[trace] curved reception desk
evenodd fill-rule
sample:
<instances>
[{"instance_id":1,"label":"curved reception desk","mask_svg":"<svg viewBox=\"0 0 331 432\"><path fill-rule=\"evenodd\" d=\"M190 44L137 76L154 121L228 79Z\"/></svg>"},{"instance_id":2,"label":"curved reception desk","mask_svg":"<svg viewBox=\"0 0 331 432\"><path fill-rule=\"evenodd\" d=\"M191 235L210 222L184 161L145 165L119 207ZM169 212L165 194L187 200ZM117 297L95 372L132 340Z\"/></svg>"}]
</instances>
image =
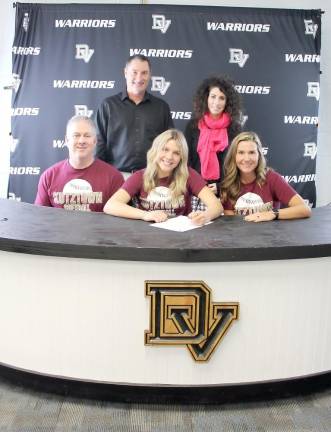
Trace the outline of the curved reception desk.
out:
<instances>
[{"instance_id":1,"label":"curved reception desk","mask_svg":"<svg viewBox=\"0 0 331 432\"><path fill-rule=\"evenodd\" d=\"M206 226L185 232L177 232L156 228L145 222L122 219L95 213L71 212L0 199L0 264L1 268L0 309L0 375L37 388L79 396L96 397L118 401L146 401L215 402L291 393L292 389L311 390L318 385L331 385L331 207L315 208L310 219L291 221L277 221L257 224L244 222L241 217L223 217Z\"/></svg>"}]
</instances>

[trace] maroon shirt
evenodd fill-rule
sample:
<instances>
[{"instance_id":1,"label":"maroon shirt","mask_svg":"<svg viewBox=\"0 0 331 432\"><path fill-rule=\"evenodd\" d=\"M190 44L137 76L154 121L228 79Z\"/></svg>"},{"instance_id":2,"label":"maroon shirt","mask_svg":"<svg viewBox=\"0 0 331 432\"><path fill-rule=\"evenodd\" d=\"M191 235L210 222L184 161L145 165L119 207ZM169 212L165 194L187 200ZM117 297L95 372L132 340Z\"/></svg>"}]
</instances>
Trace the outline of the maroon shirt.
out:
<instances>
[{"instance_id":1,"label":"maroon shirt","mask_svg":"<svg viewBox=\"0 0 331 432\"><path fill-rule=\"evenodd\" d=\"M228 200L223 203L224 210L233 210L237 214L244 215L257 212L270 210L273 208L278 208L282 205L287 206L289 202L296 193L296 191L284 180L282 176L273 170L269 170L266 175L266 182L261 186L256 183L256 181L248 184L241 184L240 192L236 202L232 204L230 200Z\"/></svg>"},{"instance_id":2,"label":"maroon shirt","mask_svg":"<svg viewBox=\"0 0 331 432\"><path fill-rule=\"evenodd\" d=\"M76 169L72 167L67 159L59 162L50 167L41 175L38 186L38 190L35 202L38 205L63 208L67 210L74 210L102 212L105 204L112 195L120 188L124 181L122 174L115 168L97 158L89 167L82 169Z\"/></svg>"},{"instance_id":3,"label":"maroon shirt","mask_svg":"<svg viewBox=\"0 0 331 432\"><path fill-rule=\"evenodd\" d=\"M140 170L131 175L125 182L122 187L130 196L133 200L136 207L146 211L160 210L165 211L169 216L188 215L191 211L191 199L193 195L197 196L206 184L200 175L196 171L189 167L189 175L186 188L186 193L181 196L176 203L171 203L171 191L169 188L171 178L168 177L159 179L158 185L153 190L148 193L143 189L143 175L145 170Z\"/></svg>"}]
</instances>

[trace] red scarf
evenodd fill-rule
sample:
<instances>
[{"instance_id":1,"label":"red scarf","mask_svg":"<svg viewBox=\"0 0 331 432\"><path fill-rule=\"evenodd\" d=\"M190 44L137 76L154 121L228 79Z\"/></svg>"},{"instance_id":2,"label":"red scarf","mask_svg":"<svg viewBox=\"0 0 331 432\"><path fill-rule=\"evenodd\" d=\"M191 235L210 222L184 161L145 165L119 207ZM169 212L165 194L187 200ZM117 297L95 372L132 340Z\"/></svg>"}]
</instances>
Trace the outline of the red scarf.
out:
<instances>
[{"instance_id":1,"label":"red scarf","mask_svg":"<svg viewBox=\"0 0 331 432\"><path fill-rule=\"evenodd\" d=\"M228 113L223 112L219 119L212 118L209 113L205 114L199 121L198 126L200 133L197 149L199 155L201 167L201 175L206 180L215 180L220 178L220 168L217 156L217 152L222 152L229 146L227 129L231 122L231 117Z\"/></svg>"}]
</instances>

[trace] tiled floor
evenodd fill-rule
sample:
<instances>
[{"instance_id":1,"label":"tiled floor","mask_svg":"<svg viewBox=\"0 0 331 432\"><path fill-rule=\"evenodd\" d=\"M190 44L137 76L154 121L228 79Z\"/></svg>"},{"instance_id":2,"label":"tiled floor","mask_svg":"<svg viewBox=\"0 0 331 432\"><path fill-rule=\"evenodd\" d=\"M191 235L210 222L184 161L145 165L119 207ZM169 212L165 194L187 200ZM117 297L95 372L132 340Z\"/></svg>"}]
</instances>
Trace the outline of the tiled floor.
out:
<instances>
[{"instance_id":1,"label":"tiled floor","mask_svg":"<svg viewBox=\"0 0 331 432\"><path fill-rule=\"evenodd\" d=\"M252 403L229 404L214 406L193 405L189 406L177 405L122 404L98 401L82 400L34 392L21 388L0 380L0 432L8 431L13 432L92 432L113 431L120 432L137 431L146 432L180 432L184 431L197 432L251 432L306 432L310 431L323 432L331 432L331 389L320 393L294 398Z\"/></svg>"}]
</instances>

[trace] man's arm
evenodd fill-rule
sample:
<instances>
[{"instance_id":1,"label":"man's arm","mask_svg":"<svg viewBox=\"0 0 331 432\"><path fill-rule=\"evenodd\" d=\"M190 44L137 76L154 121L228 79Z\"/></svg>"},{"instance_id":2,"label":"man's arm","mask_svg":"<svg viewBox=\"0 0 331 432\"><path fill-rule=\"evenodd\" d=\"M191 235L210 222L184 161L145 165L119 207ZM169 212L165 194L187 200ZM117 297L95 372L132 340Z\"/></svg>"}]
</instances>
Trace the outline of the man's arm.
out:
<instances>
[{"instance_id":1,"label":"man's arm","mask_svg":"<svg viewBox=\"0 0 331 432\"><path fill-rule=\"evenodd\" d=\"M104 101L99 108L96 114L95 121L97 128L97 140L96 153L96 157L106 162L110 162L107 150L107 130L109 118L109 111L108 107Z\"/></svg>"},{"instance_id":2,"label":"man's arm","mask_svg":"<svg viewBox=\"0 0 331 432\"><path fill-rule=\"evenodd\" d=\"M39 180L38 186L37 193L34 204L42 206L47 206L52 207L52 206L48 192L48 188L47 181L46 176L47 178L46 170L41 176Z\"/></svg>"},{"instance_id":3,"label":"man's arm","mask_svg":"<svg viewBox=\"0 0 331 432\"><path fill-rule=\"evenodd\" d=\"M188 147L188 165L195 169L196 169L196 164L195 166L194 162L196 151L196 146L193 144L196 144L194 135L193 130L193 122L191 119L187 124L185 128L184 135L186 139Z\"/></svg>"},{"instance_id":4,"label":"man's arm","mask_svg":"<svg viewBox=\"0 0 331 432\"><path fill-rule=\"evenodd\" d=\"M165 109L163 115L164 121L163 119L164 125L164 131L170 129L174 128L174 125L170 109L169 105L164 101L165 105Z\"/></svg>"},{"instance_id":5,"label":"man's arm","mask_svg":"<svg viewBox=\"0 0 331 432\"><path fill-rule=\"evenodd\" d=\"M168 116L168 128L166 129L170 129L174 128L174 124L171 114L170 107L168 106L169 111Z\"/></svg>"}]
</instances>

